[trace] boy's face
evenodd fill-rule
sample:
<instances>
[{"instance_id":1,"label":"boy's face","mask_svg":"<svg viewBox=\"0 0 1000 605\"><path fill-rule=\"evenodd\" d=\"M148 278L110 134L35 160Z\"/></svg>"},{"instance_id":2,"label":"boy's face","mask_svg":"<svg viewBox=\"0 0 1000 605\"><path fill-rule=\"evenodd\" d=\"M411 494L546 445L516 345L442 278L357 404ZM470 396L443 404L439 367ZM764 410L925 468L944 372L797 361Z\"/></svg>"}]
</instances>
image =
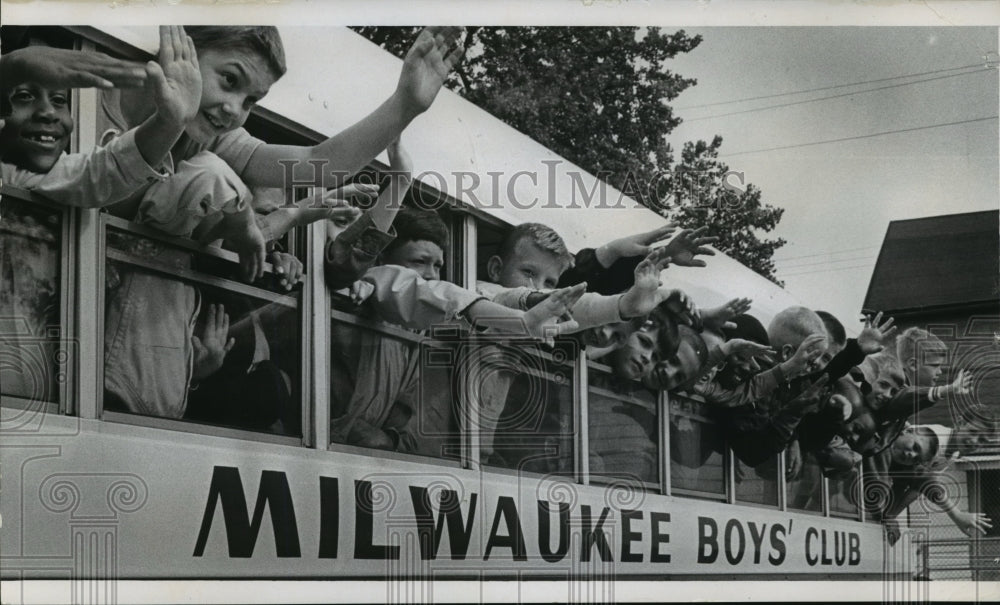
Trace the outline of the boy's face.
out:
<instances>
[{"instance_id":1,"label":"boy's face","mask_svg":"<svg viewBox=\"0 0 1000 605\"><path fill-rule=\"evenodd\" d=\"M805 371L806 374L811 374L825 367L829 361L834 355L829 354L831 349L836 351L836 345L833 345L828 337L814 347L823 350L823 353L808 364ZM799 343L794 345L790 344L783 345L779 351L782 362L790 359L796 352L800 343L806 339L804 338Z\"/></svg>"},{"instance_id":2,"label":"boy's face","mask_svg":"<svg viewBox=\"0 0 1000 605\"><path fill-rule=\"evenodd\" d=\"M262 59L253 53L235 50L208 49L197 54L202 78L202 96L198 115L186 127L187 134L197 141L204 142L242 126L256 102L265 96L276 79Z\"/></svg>"},{"instance_id":3,"label":"boy's face","mask_svg":"<svg viewBox=\"0 0 1000 605\"><path fill-rule=\"evenodd\" d=\"M847 424L842 435L845 440L853 450L858 451L875 435L877 428L873 416L869 413L863 413Z\"/></svg>"},{"instance_id":4,"label":"boy's face","mask_svg":"<svg viewBox=\"0 0 1000 605\"><path fill-rule=\"evenodd\" d=\"M631 334L624 345L612 353L611 364L613 370L617 376L631 380L637 380L648 374L652 366L653 361L656 356L656 328L644 328Z\"/></svg>"},{"instance_id":5,"label":"boy's face","mask_svg":"<svg viewBox=\"0 0 1000 605\"><path fill-rule=\"evenodd\" d=\"M489 271L491 281L507 288L526 287L538 290L549 290L555 288L564 269L563 264L556 255L541 248L527 239L521 239L516 244L513 252L508 258L502 259L498 256L490 258Z\"/></svg>"},{"instance_id":6,"label":"boy's face","mask_svg":"<svg viewBox=\"0 0 1000 605\"><path fill-rule=\"evenodd\" d=\"M65 90L49 90L30 82L15 86L8 96L11 109L10 115L5 117L5 124L0 133L0 153L5 161L25 169L40 173L48 172L67 148L74 125L69 106L69 92Z\"/></svg>"},{"instance_id":7,"label":"boy's face","mask_svg":"<svg viewBox=\"0 0 1000 605\"><path fill-rule=\"evenodd\" d=\"M439 280L444 258L444 251L436 244L426 240L411 240L383 255L383 263L397 265L409 268L415 271L425 280Z\"/></svg>"},{"instance_id":8,"label":"boy's face","mask_svg":"<svg viewBox=\"0 0 1000 605\"><path fill-rule=\"evenodd\" d=\"M647 387L662 390L671 390L684 383L697 374L702 367L695 348L687 338L683 338L677 352L673 357L658 362L646 376L644 382Z\"/></svg>"},{"instance_id":9,"label":"boy's face","mask_svg":"<svg viewBox=\"0 0 1000 605\"><path fill-rule=\"evenodd\" d=\"M871 397L875 405L880 408L897 394L903 385L904 378L900 373L887 370L882 370L877 378L871 386L872 388Z\"/></svg>"},{"instance_id":10,"label":"boy's face","mask_svg":"<svg viewBox=\"0 0 1000 605\"><path fill-rule=\"evenodd\" d=\"M593 347L599 349L616 349L620 347L624 344L635 329L631 322L618 322L620 323L607 324L587 330L583 333L584 346Z\"/></svg>"},{"instance_id":11,"label":"boy's face","mask_svg":"<svg viewBox=\"0 0 1000 605\"><path fill-rule=\"evenodd\" d=\"M827 346L826 350L819 358L813 369L810 371L815 371L826 367L834 357L842 351L845 345L841 345L834 343L828 336L827 341Z\"/></svg>"},{"instance_id":12,"label":"boy's face","mask_svg":"<svg viewBox=\"0 0 1000 605\"><path fill-rule=\"evenodd\" d=\"M890 448L891 459L894 463L905 466L913 466L921 462L926 462L933 456L931 439L927 436L920 434L911 428L905 431L895 440Z\"/></svg>"},{"instance_id":13,"label":"boy's face","mask_svg":"<svg viewBox=\"0 0 1000 605\"><path fill-rule=\"evenodd\" d=\"M910 378L915 386L931 387L935 385L943 373L943 366L946 360L947 354L942 351L930 350L932 351L918 351L918 354L922 356L922 363L918 363L911 358L909 367L910 371Z\"/></svg>"}]
</instances>

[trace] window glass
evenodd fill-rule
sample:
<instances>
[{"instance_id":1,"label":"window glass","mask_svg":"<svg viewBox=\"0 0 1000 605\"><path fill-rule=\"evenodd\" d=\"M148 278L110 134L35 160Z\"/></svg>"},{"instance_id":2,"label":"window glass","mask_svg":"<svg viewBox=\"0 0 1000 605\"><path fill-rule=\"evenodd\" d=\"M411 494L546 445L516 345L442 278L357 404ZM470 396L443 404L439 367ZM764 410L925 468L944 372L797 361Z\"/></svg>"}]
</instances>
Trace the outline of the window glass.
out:
<instances>
[{"instance_id":1,"label":"window glass","mask_svg":"<svg viewBox=\"0 0 1000 605\"><path fill-rule=\"evenodd\" d=\"M659 416L656 395L637 382L619 378L604 366L591 363L589 372L588 409L589 439L589 462L591 481L595 483L606 482L619 478L637 482L650 489L657 489L659 485L659 473L661 457L659 443Z\"/></svg>"},{"instance_id":2,"label":"window glass","mask_svg":"<svg viewBox=\"0 0 1000 605\"><path fill-rule=\"evenodd\" d=\"M832 515L856 518L859 513L857 506L860 484L858 471L856 469L845 476L829 478L830 510Z\"/></svg>"},{"instance_id":3,"label":"window glass","mask_svg":"<svg viewBox=\"0 0 1000 605\"><path fill-rule=\"evenodd\" d=\"M33 403L58 403L61 382L65 380L70 341L63 333L61 318L62 275L61 270L63 212L7 194L0 199L0 395L28 400Z\"/></svg>"},{"instance_id":4,"label":"window glass","mask_svg":"<svg viewBox=\"0 0 1000 605\"><path fill-rule=\"evenodd\" d=\"M114 411L288 435L301 435L302 388L301 290L287 292L270 273L251 286L240 281L238 265L230 259L195 252L181 241L149 237L110 227L107 232L107 260L105 271L104 410Z\"/></svg>"},{"instance_id":5,"label":"window glass","mask_svg":"<svg viewBox=\"0 0 1000 605\"><path fill-rule=\"evenodd\" d=\"M737 502L743 502L759 504L770 506L778 506L779 487L778 482L778 458L776 456L753 468L737 459L734 461L735 467L736 498Z\"/></svg>"},{"instance_id":6,"label":"window glass","mask_svg":"<svg viewBox=\"0 0 1000 605\"><path fill-rule=\"evenodd\" d=\"M822 468L811 453L802 452L802 468L798 475L787 482L787 507L791 510L797 510L813 512L822 512L823 508L822 497Z\"/></svg>"},{"instance_id":7,"label":"window glass","mask_svg":"<svg viewBox=\"0 0 1000 605\"><path fill-rule=\"evenodd\" d=\"M670 394L670 434L671 490L689 491L700 495L725 496L726 490L724 464L724 441L721 431L710 416L706 403L682 395Z\"/></svg>"}]
</instances>

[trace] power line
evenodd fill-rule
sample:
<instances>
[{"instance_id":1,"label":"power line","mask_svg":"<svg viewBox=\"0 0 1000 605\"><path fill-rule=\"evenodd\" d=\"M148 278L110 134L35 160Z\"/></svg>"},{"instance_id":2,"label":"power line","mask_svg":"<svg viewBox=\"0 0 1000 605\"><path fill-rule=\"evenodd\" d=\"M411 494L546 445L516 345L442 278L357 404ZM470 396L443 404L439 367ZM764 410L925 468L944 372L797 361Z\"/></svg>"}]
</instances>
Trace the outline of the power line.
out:
<instances>
[{"instance_id":1,"label":"power line","mask_svg":"<svg viewBox=\"0 0 1000 605\"><path fill-rule=\"evenodd\" d=\"M859 256L840 259L818 261L788 265L783 265L783 269L789 269L793 270L802 267L822 265L832 264L851 261L868 260L876 258L869 254L870 255Z\"/></svg>"},{"instance_id":2,"label":"power line","mask_svg":"<svg viewBox=\"0 0 1000 605\"><path fill-rule=\"evenodd\" d=\"M780 274L779 277L788 277L797 276L815 273L837 272L838 271L863 268L872 267L872 263L863 264L845 267L840 267L828 269L815 269L807 271L783 274Z\"/></svg>"},{"instance_id":3,"label":"power line","mask_svg":"<svg viewBox=\"0 0 1000 605\"><path fill-rule=\"evenodd\" d=\"M685 119L685 122L692 122L737 115L762 111L771 109L787 107L840 98L906 86L938 80L985 72L985 70L979 69L976 70L940 76L868 89L815 98L783 103L707 116Z\"/></svg>"},{"instance_id":4,"label":"power line","mask_svg":"<svg viewBox=\"0 0 1000 605\"><path fill-rule=\"evenodd\" d=\"M789 257L779 258L775 258L772 260L779 261L795 260L802 258L810 258L818 256L825 256L847 252L865 250L881 247L878 245L873 245L875 246L870 246L846 249L833 252L820 253Z\"/></svg>"},{"instance_id":5,"label":"power line","mask_svg":"<svg viewBox=\"0 0 1000 605\"><path fill-rule=\"evenodd\" d=\"M896 76L864 81L826 86L822 87L764 95L697 105L683 106L675 106L674 110L681 110L701 108L749 101L766 99L818 91L876 83L893 80L934 74L980 66L982 64L972 64L964 66L942 69Z\"/></svg>"},{"instance_id":6,"label":"power line","mask_svg":"<svg viewBox=\"0 0 1000 605\"><path fill-rule=\"evenodd\" d=\"M824 144L864 139L892 134L909 132L972 123L997 119L997 115L992 116L946 123L879 132L863 135L789 145L763 149L751 150L729 153L720 153L718 157L728 157L796 148L820 145Z\"/></svg>"}]
</instances>

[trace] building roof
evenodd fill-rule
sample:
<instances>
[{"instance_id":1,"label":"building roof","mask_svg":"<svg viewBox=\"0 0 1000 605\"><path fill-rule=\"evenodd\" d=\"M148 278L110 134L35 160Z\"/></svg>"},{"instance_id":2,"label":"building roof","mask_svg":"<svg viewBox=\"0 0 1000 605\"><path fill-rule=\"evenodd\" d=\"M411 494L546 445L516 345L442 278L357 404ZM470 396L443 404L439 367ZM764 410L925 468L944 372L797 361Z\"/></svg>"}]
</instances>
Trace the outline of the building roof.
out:
<instances>
[{"instance_id":1,"label":"building roof","mask_svg":"<svg viewBox=\"0 0 1000 605\"><path fill-rule=\"evenodd\" d=\"M1000 210L985 211L939 216L890 222L869 286L864 305L866 310L894 313L996 303L1000 296Z\"/></svg>"}]
</instances>

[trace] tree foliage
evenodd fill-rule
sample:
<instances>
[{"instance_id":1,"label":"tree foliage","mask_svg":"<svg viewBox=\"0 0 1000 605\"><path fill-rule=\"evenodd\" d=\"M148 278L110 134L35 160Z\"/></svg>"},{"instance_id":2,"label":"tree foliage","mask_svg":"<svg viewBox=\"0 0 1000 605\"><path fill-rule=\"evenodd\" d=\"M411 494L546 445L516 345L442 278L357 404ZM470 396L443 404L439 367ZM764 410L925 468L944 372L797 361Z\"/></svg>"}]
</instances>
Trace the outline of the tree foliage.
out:
<instances>
[{"instance_id":1,"label":"tree foliage","mask_svg":"<svg viewBox=\"0 0 1000 605\"><path fill-rule=\"evenodd\" d=\"M449 79L448 86L462 96L577 165L635 197L640 202L686 227L708 225L712 233L722 238L716 247L775 282L772 254L785 240L760 238L760 234L774 230L784 210L761 203L761 190L741 182L717 157L722 138L685 144L679 161L665 138L681 121L669 103L696 81L667 70L669 60L698 46L701 36L689 36L682 30L669 34L657 28L613 27L470 27L464 40L466 56ZM402 58L420 29L413 27L359 27L359 33Z\"/></svg>"}]
</instances>

